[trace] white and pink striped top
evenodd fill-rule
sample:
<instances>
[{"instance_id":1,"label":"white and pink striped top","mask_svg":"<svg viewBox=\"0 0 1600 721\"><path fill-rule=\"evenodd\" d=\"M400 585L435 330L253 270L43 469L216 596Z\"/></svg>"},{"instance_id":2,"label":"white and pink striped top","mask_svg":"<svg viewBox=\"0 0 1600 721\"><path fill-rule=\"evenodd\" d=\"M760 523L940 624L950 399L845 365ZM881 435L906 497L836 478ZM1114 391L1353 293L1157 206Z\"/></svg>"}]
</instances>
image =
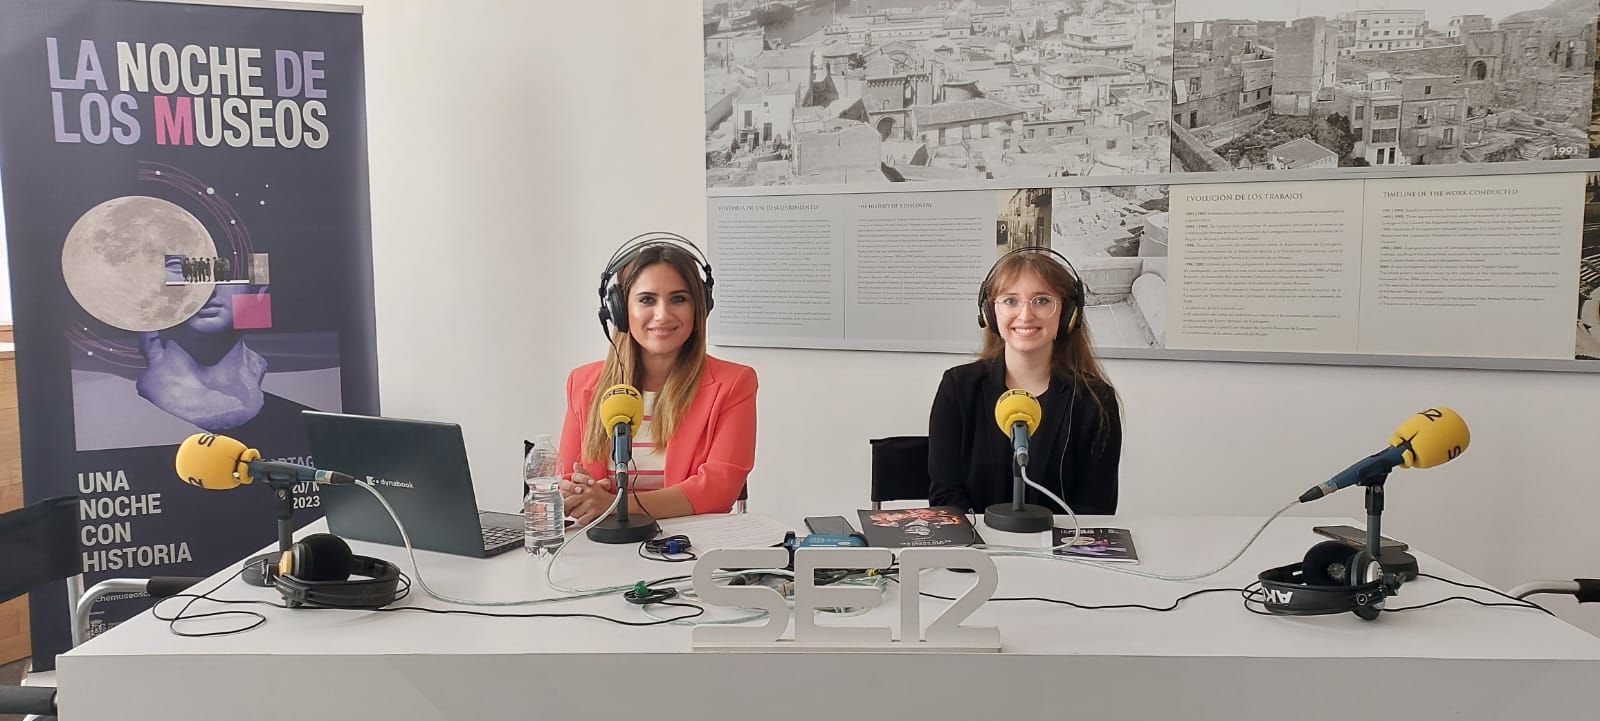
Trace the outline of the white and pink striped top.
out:
<instances>
[{"instance_id":1,"label":"white and pink striped top","mask_svg":"<svg viewBox=\"0 0 1600 721\"><path fill-rule=\"evenodd\" d=\"M653 412L659 392L643 391L644 414L632 443L632 454L633 463L629 479L630 488L638 491L657 490L664 487L665 452L654 449Z\"/></svg>"}]
</instances>

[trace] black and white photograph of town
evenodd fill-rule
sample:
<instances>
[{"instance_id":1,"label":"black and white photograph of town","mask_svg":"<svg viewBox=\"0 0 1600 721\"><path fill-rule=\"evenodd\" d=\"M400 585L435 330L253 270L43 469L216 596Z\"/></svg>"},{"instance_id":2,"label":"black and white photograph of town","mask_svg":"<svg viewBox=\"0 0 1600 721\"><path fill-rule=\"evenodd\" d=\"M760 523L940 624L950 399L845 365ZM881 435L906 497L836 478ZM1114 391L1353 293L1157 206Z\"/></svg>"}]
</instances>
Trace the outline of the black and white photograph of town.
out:
<instances>
[{"instance_id":1,"label":"black and white photograph of town","mask_svg":"<svg viewBox=\"0 0 1600 721\"><path fill-rule=\"evenodd\" d=\"M1173 172L1295 169L1578 159L1588 156L1597 3L1586 0L1180 0L1175 13L1172 118Z\"/></svg>"},{"instance_id":2,"label":"black and white photograph of town","mask_svg":"<svg viewBox=\"0 0 1600 721\"><path fill-rule=\"evenodd\" d=\"M1032 179L1168 172L1174 3L1162 0L703 0L706 170L708 187L736 187L943 181L1017 180L1019 188Z\"/></svg>"}]
</instances>

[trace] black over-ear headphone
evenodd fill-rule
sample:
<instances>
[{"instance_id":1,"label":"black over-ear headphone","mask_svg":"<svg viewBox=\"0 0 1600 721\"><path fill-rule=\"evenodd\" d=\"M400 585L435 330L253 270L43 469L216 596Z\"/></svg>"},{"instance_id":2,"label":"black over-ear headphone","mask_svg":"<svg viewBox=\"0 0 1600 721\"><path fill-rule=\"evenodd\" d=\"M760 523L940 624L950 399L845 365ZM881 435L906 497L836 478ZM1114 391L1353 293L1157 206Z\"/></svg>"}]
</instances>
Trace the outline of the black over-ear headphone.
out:
<instances>
[{"instance_id":1,"label":"black over-ear headphone","mask_svg":"<svg viewBox=\"0 0 1600 721\"><path fill-rule=\"evenodd\" d=\"M1061 299L1066 306L1064 310L1061 332L1069 335L1075 331L1081 319L1081 313L1085 303L1085 290L1081 277L1066 257L1053 249L1041 246L1028 246L1012 250L1004 254L992 265L981 286L978 301L978 326L998 335L999 331L993 313L993 301L989 294L994 275L1001 262L1010 256L1028 252L1048 254L1055 257L1070 275L1074 289L1073 297Z\"/></svg>"},{"instance_id":2,"label":"black over-ear headphone","mask_svg":"<svg viewBox=\"0 0 1600 721\"><path fill-rule=\"evenodd\" d=\"M1285 615L1324 615L1351 611L1364 620L1375 620L1380 613L1384 599L1395 594L1401 578L1385 572L1367 551L1354 549L1339 541L1325 541L1310 548L1301 563L1269 569L1258 575L1261 588L1259 599L1268 612Z\"/></svg>"},{"instance_id":3,"label":"black over-ear headphone","mask_svg":"<svg viewBox=\"0 0 1600 721\"><path fill-rule=\"evenodd\" d=\"M344 540L332 534L321 533L308 536L283 553L272 579L273 585L281 592L288 607L308 605L338 608L369 609L381 608L395 602L399 594L401 573L397 566L384 560L354 554ZM351 576L363 576L368 578L351 580Z\"/></svg>"},{"instance_id":4,"label":"black over-ear headphone","mask_svg":"<svg viewBox=\"0 0 1600 721\"><path fill-rule=\"evenodd\" d=\"M626 299L621 288L612 282L616 274L649 248L662 246L675 247L689 252L701 271L701 278L705 291L707 314L714 306L712 268L706 255L693 243L681 235L663 231L655 231L636 236L623 244L613 255L601 274L598 293L600 300L599 317L605 337L612 338L609 325L624 333L629 331Z\"/></svg>"}]
</instances>

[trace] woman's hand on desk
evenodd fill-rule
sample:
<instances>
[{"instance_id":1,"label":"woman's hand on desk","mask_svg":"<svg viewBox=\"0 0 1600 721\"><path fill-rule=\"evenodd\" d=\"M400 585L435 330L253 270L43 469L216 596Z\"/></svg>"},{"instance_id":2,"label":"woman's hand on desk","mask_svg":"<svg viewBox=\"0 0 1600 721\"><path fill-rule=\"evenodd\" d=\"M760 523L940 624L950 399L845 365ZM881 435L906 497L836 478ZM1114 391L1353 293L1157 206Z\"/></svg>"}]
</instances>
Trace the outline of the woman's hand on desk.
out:
<instances>
[{"instance_id":1,"label":"woman's hand on desk","mask_svg":"<svg viewBox=\"0 0 1600 721\"><path fill-rule=\"evenodd\" d=\"M571 481L563 480L560 485L565 507L566 514L577 520L578 524L586 524L609 509L614 499L614 484L610 478L594 479L579 464L575 463Z\"/></svg>"}]
</instances>

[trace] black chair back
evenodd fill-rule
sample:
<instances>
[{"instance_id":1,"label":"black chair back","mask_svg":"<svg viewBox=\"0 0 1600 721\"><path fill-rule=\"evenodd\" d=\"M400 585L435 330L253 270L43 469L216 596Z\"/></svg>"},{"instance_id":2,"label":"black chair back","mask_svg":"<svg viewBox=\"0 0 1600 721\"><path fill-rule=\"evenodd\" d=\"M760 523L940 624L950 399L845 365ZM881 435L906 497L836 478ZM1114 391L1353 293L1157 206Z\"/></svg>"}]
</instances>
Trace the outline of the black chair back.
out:
<instances>
[{"instance_id":1,"label":"black chair back","mask_svg":"<svg viewBox=\"0 0 1600 721\"><path fill-rule=\"evenodd\" d=\"M62 581L82 573L82 559L78 540L77 496L64 496L44 500L0 515L0 601L6 601L50 583Z\"/></svg>"},{"instance_id":2,"label":"black chair back","mask_svg":"<svg viewBox=\"0 0 1600 721\"><path fill-rule=\"evenodd\" d=\"M928 468L928 457L929 449L927 436L895 436L871 440L871 494L872 508L877 509L886 501L928 499L930 483Z\"/></svg>"}]
</instances>

